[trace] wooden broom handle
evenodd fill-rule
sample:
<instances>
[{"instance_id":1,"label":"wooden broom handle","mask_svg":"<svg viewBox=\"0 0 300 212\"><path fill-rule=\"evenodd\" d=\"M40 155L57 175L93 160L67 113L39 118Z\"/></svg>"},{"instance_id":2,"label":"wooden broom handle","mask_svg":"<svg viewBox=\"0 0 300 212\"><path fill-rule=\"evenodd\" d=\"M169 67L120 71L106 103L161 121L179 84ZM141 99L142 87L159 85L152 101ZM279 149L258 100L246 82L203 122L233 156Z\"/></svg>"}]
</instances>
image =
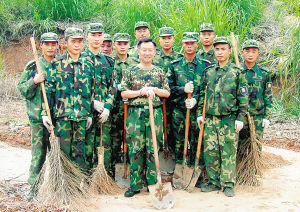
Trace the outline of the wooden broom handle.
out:
<instances>
[{"instance_id":1,"label":"wooden broom handle","mask_svg":"<svg viewBox=\"0 0 300 212\"><path fill-rule=\"evenodd\" d=\"M43 73L41 68L40 65L37 52L34 36L30 38L32 48L33 50L34 58L36 63L37 71L39 74ZM40 84L41 86L43 98L45 104L46 112L48 117L51 122L52 123L53 123L52 120L49 105L46 94L45 86L44 82L41 82ZM54 128L52 124L50 127L51 135L54 135Z\"/></svg>"}]
</instances>

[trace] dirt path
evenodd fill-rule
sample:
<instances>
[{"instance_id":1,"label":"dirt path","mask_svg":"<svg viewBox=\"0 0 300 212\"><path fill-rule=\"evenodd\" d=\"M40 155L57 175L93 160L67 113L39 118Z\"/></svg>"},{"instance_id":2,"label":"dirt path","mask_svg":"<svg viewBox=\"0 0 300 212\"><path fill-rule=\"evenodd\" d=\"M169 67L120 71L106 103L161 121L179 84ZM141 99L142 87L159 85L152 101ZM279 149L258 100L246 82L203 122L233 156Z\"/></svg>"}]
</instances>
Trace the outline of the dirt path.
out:
<instances>
[{"instance_id":1,"label":"dirt path","mask_svg":"<svg viewBox=\"0 0 300 212\"><path fill-rule=\"evenodd\" d=\"M273 147L264 147L264 151L273 153L281 156L292 164L279 168L266 170L262 185L255 190L249 191L245 191L240 188L236 190L236 196L232 198L225 197L223 192L202 193L199 189L195 189L191 194L184 191L174 191L174 195L176 203L174 207L171 211L177 212L186 211L256 211L300 211L300 153L288 150L272 148ZM26 181L30 162L30 150L20 148L12 147L4 143L0 143L0 181L7 180L11 180L11 183L21 183ZM126 198L122 195L114 196L98 196L94 199L96 207L82 210L84 211L103 211L111 212L116 211L129 212L142 211L146 212L151 211L158 211L153 209L149 194L145 191L131 198Z\"/></svg>"}]
</instances>

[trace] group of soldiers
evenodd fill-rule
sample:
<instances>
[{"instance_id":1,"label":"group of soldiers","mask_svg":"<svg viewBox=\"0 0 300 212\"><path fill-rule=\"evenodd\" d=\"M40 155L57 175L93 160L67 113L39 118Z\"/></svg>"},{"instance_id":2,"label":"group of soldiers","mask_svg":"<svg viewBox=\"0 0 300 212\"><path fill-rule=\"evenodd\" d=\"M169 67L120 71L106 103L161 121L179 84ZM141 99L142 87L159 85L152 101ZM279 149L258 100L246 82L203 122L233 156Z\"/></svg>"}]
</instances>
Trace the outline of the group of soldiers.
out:
<instances>
[{"instance_id":1,"label":"group of soldiers","mask_svg":"<svg viewBox=\"0 0 300 212\"><path fill-rule=\"evenodd\" d=\"M243 42L242 53L245 65L241 68L230 62L231 44L226 37L216 37L214 24L203 23L200 27L200 34L196 32L184 32L182 39L183 54L174 51L175 31L170 27L160 28L158 37L161 48L157 47L155 41L150 38L150 25L146 22L140 21L135 24L135 36L138 43L130 48L130 35L126 33L117 33L112 37L104 33L103 25L99 23L89 23L85 33L80 28L66 28L64 35L64 44L67 50L62 56L55 56L59 46L59 36L54 33L44 33L39 41L42 54L39 60L43 73L37 73L35 61L30 61L26 66L18 84L19 91L25 96L28 116L30 121L31 131L32 157L28 182L32 187L45 160L49 142L49 128L53 125L62 150L73 161L87 174L91 174L93 168L97 166L97 147L102 144L105 149L104 162L107 170L113 178L115 164L122 160L124 104L128 104L126 131L130 169L130 186L123 196L131 197L140 192L144 185L156 184L156 175L150 125L148 98L153 102L156 133L159 149L164 145L162 100L166 98L168 148L175 153L176 163L181 163L185 130L185 121L187 109L191 110L189 134L188 164L193 165L197 144L200 124L205 122L201 168L207 171L207 179L201 178L197 184L203 192L222 190L226 196L234 196L234 190L236 170L236 156L238 144L244 142L250 136L248 122L245 115L248 111L254 120L257 134L262 137L264 128L269 125L269 118L272 101L272 84L269 72L256 64L259 53L259 43L253 39ZM53 124L46 114L40 86L40 82L44 82L53 120ZM202 113L205 95L206 97L206 117L204 120ZM83 52L85 38L89 44ZM28 198L33 198L32 189ZM198 50L200 42L203 46Z\"/></svg>"}]
</instances>

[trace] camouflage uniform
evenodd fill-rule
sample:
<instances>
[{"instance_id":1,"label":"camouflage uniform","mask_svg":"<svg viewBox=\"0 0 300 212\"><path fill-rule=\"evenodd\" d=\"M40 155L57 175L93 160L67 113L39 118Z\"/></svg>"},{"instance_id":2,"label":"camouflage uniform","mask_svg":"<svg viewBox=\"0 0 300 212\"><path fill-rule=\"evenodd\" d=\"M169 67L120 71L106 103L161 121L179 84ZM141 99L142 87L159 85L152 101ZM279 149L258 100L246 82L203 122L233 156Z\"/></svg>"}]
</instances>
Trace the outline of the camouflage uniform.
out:
<instances>
[{"instance_id":1,"label":"camouflage uniform","mask_svg":"<svg viewBox=\"0 0 300 212\"><path fill-rule=\"evenodd\" d=\"M227 187L233 188L235 183L236 169L237 136L235 129L235 120L243 121L245 115L247 111L248 100L247 91L247 84L245 72L229 62L222 68L217 64L212 65L205 70L205 77L204 86L207 87L207 95L206 116L204 134L204 157L208 178L208 182L218 187L226 188ZM230 45L226 38L222 37L214 40L214 44L221 43L226 43ZM202 116L203 99L199 104L200 106L197 111L198 117ZM203 89L200 95L204 97L204 91Z\"/></svg>"},{"instance_id":2,"label":"camouflage uniform","mask_svg":"<svg viewBox=\"0 0 300 212\"><path fill-rule=\"evenodd\" d=\"M144 163L146 166L146 178L148 185L152 185L156 183L156 174L153 148L148 105L148 97L136 97L138 98L129 99L128 105L129 105L126 129L127 135L127 141L129 153L130 165L130 189L133 191L139 191L143 185L143 179L142 181ZM133 66L124 71L122 82L122 91L131 90L138 90L144 87L156 87L170 91L167 80L162 71L159 67L154 66L150 69L142 69L137 66ZM153 100L155 125L157 136L158 147L161 145L162 139L163 126L162 121L162 107L161 109L162 101L157 95Z\"/></svg>"},{"instance_id":3,"label":"camouflage uniform","mask_svg":"<svg viewBox=\"0 0 300 212\"><path fill-rule=\"evenodd\" d=\"M173 132L173 136L175 139L175 151L176 163L182 163L183 151L184 146L185 128L186 110L185 102L188 94L184 92L184 88L186 83L193 80L194 88L194 92L191 97L195 98L199 103L200 98L199 93L203 88L202 84L204 75L204 71L206 67L211 63L206 60L201 60L195 57L193 61L189 62L184 56L180 58L171 62L167 75L171 91L171 95L169 99L170 104L174 106L172 117L172 121L171 132ZM188 162L190 165L194 165L194 160L198 138L199 128L197 127L196 116L196 105L191 111L190 119L189 136L189 143ZM183 42L198 42L199 33L190 36L183 34Z\"/></svg>"},{"instance_id":4,"label":"camouflage uniform","mask_svg":"<svg viewBox=\"0 0 300 212\"><path fill-rule=\"evenodd\" d=\"M123 142L124 128L124 104L122 100L121 93L120 89L118 89L116 100L112 110L111 117L112 115L112 125L110 133L111 137L111 139L113 142L112 148L112 152L114 161L112 161L114 165L119 162L121 162L122 153L121 152L121 146ZM119 57L115 55L115 64L114 68L117 74L116 83L119 87L121 85L122 75L123 77L123 72L131 66L137 64L138 62L136 59L127 55L127 58L125 62L121 61ZM117 33L114 37L114 42L119 41L124 41L129 42L130 38L129 34L125 33Z\"/></svg>"},{"instance_id":5,"label":"camouflage uniform","mask_svg":"<svg viewBox=\"0 0 300 212\"><path fill-rule=\"evenodd\" d=\"M251 118L252 116L254 121L256 132L257 138L262 142L263 134L263 128L262 123L264 118L269 120L272 106L272 83L269 71L266 70L259 66L260 65L255 64L250 70L245 64L243 69L246 71L246 75L248 83L249 95L249 111ZM239 142L238 147L242 144L247 141L250 136L250 131L247 116L244 121L244 128L240 131L239 136ZM248 40L244 42L243 49L252 47L259 48L257 41L253 40Z\"/></svg>"},{"instance_id":6,"label":"camouflage uniform","mask_svg":"<svg viewBox=\"0 0 300 212\"><path fill-rule=\"evenodd\" d=\"M83 169L89 169L89 162L87 161L85 148L86 130L86 122L88 118L93 116L91 107L92 101L93 78L92 67L93 69L92 62L85 58L81 55L77 61L74 61L71 57L68 52L63 55L53 60L51 67L46 78L46 86L47 98L50 100L51 108L53 108L54 117L56 120L55 133L60 139L61 149ZM65 32L65 37L83 38L83 34L81 29L73 28L68 28Z\"/></svg>"},{"instance_id":7,"label":"camouflage uniform","mask_svg":"<svg viewBox=\"0 0 300 212\"><path fill-rule=\"evenodd\" d=\"M201 59L209 60L211 63L212 64L217 63L216 58L215 60L214 49L212 46L212 49L210 51L206 52L203 50L203 46L197 53L197 57ZM200 33L206 31L208 31L215 32L215 28L213 24L205 23L203 23L200 27Z\"/></svg>"},{"instance_id":8,"label":"camouflage uniform","mask_svg":"<svg viewBox=\"0 0 300 212\"><path fill-rule=\"evenodd\" d=\"M50 146L49 141L49 134L47 130L44 126L42 122L42 118L41 113L43 100L41 88L40 84L34 84L33 80L37 72L35 61L30 61L25 67L23 72L18 83L17 87L26 100L26 109L28 117L30 122L31 134L31 153L32 155L30 168L28 182L32 187L44 163L46 156L47 150ZM57 34L53 33L44 33L41 37L41 42L52 41L58 42L58 38ZM41 69L46 77L48 69L49 64L43 57L39 57L39 62Z\"/></svg>"}]
</instances>

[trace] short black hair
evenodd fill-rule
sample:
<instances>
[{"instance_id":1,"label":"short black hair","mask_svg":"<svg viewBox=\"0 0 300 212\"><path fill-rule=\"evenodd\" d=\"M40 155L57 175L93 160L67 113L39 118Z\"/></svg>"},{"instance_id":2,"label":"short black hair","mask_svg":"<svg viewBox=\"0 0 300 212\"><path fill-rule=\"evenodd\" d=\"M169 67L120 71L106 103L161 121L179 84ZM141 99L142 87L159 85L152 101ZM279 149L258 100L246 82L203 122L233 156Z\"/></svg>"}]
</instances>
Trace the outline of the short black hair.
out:
<instances>
[{"instance_id":1,"label":"short black hair","mask_svg":"<svg viewBox=\"0 0 300 212\"><path fill-rule=\"evenodd\" d=\"M139 49L142 43L146 43L150 42L153 43L153 44L156 49L157 45L156 43L153 39L149 38L144 38L142 39L138 42L137 47Z\"/></svg>"}]
</instances>

